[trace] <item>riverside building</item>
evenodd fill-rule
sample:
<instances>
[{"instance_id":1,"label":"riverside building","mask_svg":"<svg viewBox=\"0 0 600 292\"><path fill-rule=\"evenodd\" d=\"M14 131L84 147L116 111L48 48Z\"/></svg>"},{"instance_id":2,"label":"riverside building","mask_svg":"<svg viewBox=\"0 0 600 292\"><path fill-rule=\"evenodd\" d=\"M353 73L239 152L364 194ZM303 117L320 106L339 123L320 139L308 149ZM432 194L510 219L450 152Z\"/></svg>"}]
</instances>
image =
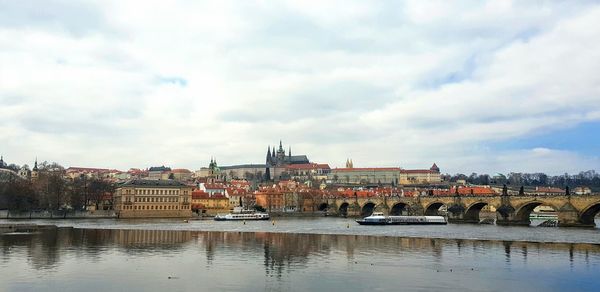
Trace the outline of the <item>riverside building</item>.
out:
<instances>
[{"instance_id":1,"label":"riverside building","mask_svg":"<svg viewBox=\"0 0 600 292\"><path fill-rule=\"evenodd\" d=\"M191 192L192 188L180 182L173 180L149 180L138 179L128 181L120 185L117 189L114 196L114 208L120 218L148 218L153 217L158 218L181 217L191 217Z\"/></svg>"}]
</instances>

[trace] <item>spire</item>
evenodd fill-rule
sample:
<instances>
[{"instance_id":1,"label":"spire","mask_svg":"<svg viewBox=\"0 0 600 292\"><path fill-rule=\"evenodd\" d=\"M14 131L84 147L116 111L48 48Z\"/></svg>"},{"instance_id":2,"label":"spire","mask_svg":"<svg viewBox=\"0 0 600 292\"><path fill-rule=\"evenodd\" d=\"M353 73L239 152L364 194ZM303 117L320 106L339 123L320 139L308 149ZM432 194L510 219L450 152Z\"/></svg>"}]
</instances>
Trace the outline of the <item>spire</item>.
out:
<instances>
[{"instance_id":1,"label":"spire","mask_svg":"<svg viewBox=\"0 0 600 292\"><path fill-rule=\"evenodd\" d=\"M291 159L291 146L289 146L289 150L288 155Z\"/></svg>"},{"instance_id":2,"label":"spire","mask_svg":"<svg viewBox=\"0 0 600 292\"><path fill-rule=\"evenodd\" d=\"M269 164L271 161L271 149L269 144L266 157L266 164Z\"/></svg>"},{"instance_id":3,"label":"spire","mask_svg":"<svg viewBox=\"0 0 600 292\"><path fill-rule=\"evenodd\" d=\"M37 156L35 159L34 168L33 166L33 171L37 171L38 169Z\"/></svg>"},{"instance_id":4,"label":"spire","mask_svg":"<svg viewBox=\"0 0 600 292\"><path fill-rule=\"evenodd\" d=\"M277 149L281 152L283 152L284 151L282 146L282 142L280 139L279 149Z\"/></svg>"}]
</instances>

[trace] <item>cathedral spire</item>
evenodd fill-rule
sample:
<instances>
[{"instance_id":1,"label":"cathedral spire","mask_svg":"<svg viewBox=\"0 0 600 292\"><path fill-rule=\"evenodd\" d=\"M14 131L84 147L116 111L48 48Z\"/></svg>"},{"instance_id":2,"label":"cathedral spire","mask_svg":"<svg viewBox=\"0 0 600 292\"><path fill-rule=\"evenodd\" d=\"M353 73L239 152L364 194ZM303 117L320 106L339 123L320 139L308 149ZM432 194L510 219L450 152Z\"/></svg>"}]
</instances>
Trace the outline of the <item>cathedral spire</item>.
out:
<instances>
[{"instance_id":1,"label":"cathedral spire","mask_svg":"<svg viewBox=\"0 0 600 292\"><path fill-rule=\"evenodd\" d=\"M271 148L269 144L266 157L266 164L270 164L272 160L271 157Z\"/></svg>"},{"instance_id":2,"label":"cathedral spire","mask_svg":"<svg viewBox=\"0 0 600 292\"><path fill-rule=\"evenodd\" d=\"M289 150L288 155L291 160L291 146L289 146Z\"/></svg>"}]
</instances>

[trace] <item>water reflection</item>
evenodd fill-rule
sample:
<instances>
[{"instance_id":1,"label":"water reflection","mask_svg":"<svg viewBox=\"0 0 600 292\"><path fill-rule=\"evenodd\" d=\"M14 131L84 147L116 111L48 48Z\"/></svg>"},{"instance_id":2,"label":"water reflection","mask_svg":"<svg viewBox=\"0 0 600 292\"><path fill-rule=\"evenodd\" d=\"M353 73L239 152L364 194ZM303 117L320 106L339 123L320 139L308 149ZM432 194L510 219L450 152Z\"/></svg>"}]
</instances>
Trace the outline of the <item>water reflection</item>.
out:
<instances>
[{"instance_id":1,"label":"water reflection","mask_svg":"<svg viewBox=\"0 0 600 292\"><path fill-rule=\"evenodd\" d=\"M206 274L227 267L245 272L247 277L253 278L258 262L262 267L263 277L275 279L278 285L295 283L304 280L295 272L303 271L310 274L336 272L337 277L348 277L349 281L363 273L377 272L382 277L402 272L406 275L415 274L413 281L422 285L436 284L431 275L441 280L451 278L455 275L437 276L429 273L453 272L464 278L478 278L485 274L492 279L499 268L513 277L524 277L509 272L520 267L536 268L561 267L565 263L570 266L570 271L586 272L597 268L600 263L600 245L588 244L546 243L499 241L388 237L380 236L299 234L256 232L215 232L148 230L115 230L60 228L35 234L0 235L1 271L8 271L12 265L23 267L23 258L30 270L62 271L74 262L94 263L99 267L113 262L138 261L130 267L137 270L144 261L168 261L164 258L179 258L179 264L173 261L171 270L202 269L204 265ZM10 283L11 279L2 272L0 276L0 282ZM25 279L27 283L35 283L33 271L30 277ZM282 289L287 290L290 286L276 286L275 290ZM361 285L388 285L366 282ZM199 265L199 257L204 258L205 264ZM305 283L304 288L316 288ZM231 286L216 286L213 288L226 288ZM106 277L115 276L108 271Z\"/></svg>"}]
</instances>

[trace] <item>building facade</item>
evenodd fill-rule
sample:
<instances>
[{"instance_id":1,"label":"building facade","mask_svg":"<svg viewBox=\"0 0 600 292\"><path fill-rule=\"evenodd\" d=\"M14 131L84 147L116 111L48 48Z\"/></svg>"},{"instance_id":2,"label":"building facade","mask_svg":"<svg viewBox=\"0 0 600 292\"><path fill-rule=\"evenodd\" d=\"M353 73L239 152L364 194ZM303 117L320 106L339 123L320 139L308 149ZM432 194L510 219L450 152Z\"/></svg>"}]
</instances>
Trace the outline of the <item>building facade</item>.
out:
<instances>
[{"instance_id":1,"label":"building facade","mask_svg":"<svg viewBox=\"0 0 600 292\"><path fill-rule=\"evenodd\" d=\"M400 184L406 185L407 184L434 184L439 183L442 181L441 177L440 170L436 164L434 163L430 169L416 169L410 170L402 169L400 172L400 176L399 178Z\"/></svg>"},{"instance_id":2,"label":"building facade","mask_svg":"<svg viewBox=\"0 0 600 292\"><path fill-rule=\"evenodd\" d=\"M113 200L113 206L120 218L148 218L191 217L191 196L192 188L179 182L172 180L151 180L135 179L122 184L117 188Z\"/></svg>"},{"instance_id":3,"label":"building facade","mask_svg":"<svg viewBox=\"0 0 600 292\"><path fill-rule=\"evenodd\" d=\"M203 190L194 190L192 193L192 210L200 214L210 216L214 216L220 213L228 213L230 210L230 206L229 199L223 194L215 194L211 195Z\"/></svg>"},{"instance_id":4,"label":"building facade","mask_svg":"<svg viewBox=\"0 0 600 292\"><path fill-rule=\"evenodd\" d=\"M293 164L286 167L291 179L299 181L305 181L312 180L319 181L326 180L328 175L331 171L331 170L328 164L309 163L307 164Z\"/></svg>"},{"instance_id":5,"label":"building facade","mask_svg":"<svg viewBox=\"0 0 600 292\"><path fill-rule=\"evenodd\" d=\"M148 179L157 180L164 180L168 179L171 172L171 167L160 166L158 167L150 167L148 170Z\"/></svg>"},{"instance_id":6,"label":"building facade","mask_svg":"<svg viewBox=\"0 0 600 292\"><path fill-rule=\"evenodd\" d=\"M348 185L397 185L420 184L436 184L441 182L441 178L440 171L435 162L430 169L412 170L403 169L398 167L382 168L359 168L349 167L332 169L327 176L327 182L332 184L341 185L345 184ZM352 164L347 162L347 166Z\"/></svg>"},{"instance_id":7,"label":"building facade","mask_svg":"<svg viewBox=\"0 0 600 292\"><path fill-rule=\"evenodd\" d=\"M224 177L228 180L233 180L233 179L237 180L241 179L248 180L261 180L264 176L266 165L264 164L242 164L244 165L239 165L225 166L221 167L221 171Z\"/></svg>"}]
</instances>

